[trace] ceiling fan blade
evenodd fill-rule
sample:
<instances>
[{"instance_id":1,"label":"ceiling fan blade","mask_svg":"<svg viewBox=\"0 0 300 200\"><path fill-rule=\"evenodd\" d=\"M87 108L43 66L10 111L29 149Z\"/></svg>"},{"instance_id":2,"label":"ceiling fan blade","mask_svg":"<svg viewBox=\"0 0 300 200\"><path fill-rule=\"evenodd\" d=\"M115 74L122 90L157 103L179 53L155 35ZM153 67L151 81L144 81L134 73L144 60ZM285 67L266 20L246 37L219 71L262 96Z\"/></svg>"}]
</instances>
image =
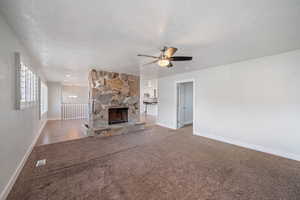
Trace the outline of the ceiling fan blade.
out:
<instances>
[{"instance_id":1,"label":"ceiling fan blade","mask_svg":"<svg viewBox=\"0 0 300 200\"><path fill-rule=\"evenodd\" d=\"M148 55L140 54L136 55L138 56L147 57L154 58L158 58L160 57Z\"/></svg>"},{"instance_id":2,"label":"ceiling fan blade","mask_svg":"<svg viewBox=\"0 0 300 200\"><path fill-rule=\"evenodd\" d=\"M167 49L164 54L165 54L165 56L169 57L169 58L173 56L177 50L178 49L174 47L171 47L167 48Z\"/></svg>"},{"instance_id":3,"label":"ceiling fan blade","mask_svg":"<svg viewBox=\"0 0 300 200\"><path fill-rule=\"evenodd\" d=\"M175 57L171 57L170 60L173 61L187 61L192 60L192 57L184 56L173 56Z\"/></svg>"},{"instance_id":4,"label":"ceiling fan blade","mask_svg":"<svg viewBox=\"0 0 300 200\"><path fill-rule=\"evenodd\" d=\"M154 61L147 63L143 64L143 66L152 64L156 63L159 59L155 59Z\"/></svg>"}]
</instances>

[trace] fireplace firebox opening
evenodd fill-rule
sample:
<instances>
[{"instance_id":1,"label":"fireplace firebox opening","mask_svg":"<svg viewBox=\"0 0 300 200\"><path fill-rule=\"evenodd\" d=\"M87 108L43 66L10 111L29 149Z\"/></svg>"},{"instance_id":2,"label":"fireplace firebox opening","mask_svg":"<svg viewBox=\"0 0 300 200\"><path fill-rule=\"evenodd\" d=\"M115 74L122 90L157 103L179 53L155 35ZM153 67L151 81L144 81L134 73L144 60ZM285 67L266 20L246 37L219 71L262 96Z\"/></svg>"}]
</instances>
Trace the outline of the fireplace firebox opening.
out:
<instances>
[{"instance_id":1,"label":"fireplace firebox opening","mask_svg":"<svg viewBox=\"0 0 300 200\"><path fill-rule=\"evenodd\" d=\"M123 107L119 108L109 108L108 110L108 114L109 118L108 123L111 124L123 123L128 122L128 107Z\"/></svg>"}]
</instances>

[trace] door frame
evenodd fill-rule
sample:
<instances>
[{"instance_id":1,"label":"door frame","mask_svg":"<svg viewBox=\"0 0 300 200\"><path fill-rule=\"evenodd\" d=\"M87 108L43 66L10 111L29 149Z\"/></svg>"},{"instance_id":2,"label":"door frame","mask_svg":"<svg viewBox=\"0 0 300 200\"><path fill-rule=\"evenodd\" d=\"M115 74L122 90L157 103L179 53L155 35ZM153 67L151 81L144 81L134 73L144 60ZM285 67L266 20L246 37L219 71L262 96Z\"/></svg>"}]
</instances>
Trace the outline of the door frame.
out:
<instances>
[{"instance_id":1,"label":"door frame","mask_svg":"<svg viewBox=\"0 0 300 200\"><path fill-rule=\"evenodd\" d=\"M195 123L195 79L182 79L184 80L175 81L175 103L176 101L175 106L176 113L175 120L175 126L177 130L179 128L178 123L179 106L178 97L179 99L178 88L179 84L184 83L186 83L191 82L193 87L193 121L192 119L193 123L193 129L194 131Z\"/></svg>"}]
</instances>

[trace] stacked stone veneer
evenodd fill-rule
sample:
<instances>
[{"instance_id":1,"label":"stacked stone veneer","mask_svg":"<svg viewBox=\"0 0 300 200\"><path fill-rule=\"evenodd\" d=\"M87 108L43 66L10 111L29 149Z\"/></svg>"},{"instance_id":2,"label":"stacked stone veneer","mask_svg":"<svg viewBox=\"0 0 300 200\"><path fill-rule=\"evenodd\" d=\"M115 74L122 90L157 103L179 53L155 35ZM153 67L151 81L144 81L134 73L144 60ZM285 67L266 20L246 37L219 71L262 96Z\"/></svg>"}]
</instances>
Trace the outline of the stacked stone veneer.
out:
<instances>
[{"instance_id":1,"label":"stacked stone veneer","mask_svg":"<svg viewBox=\"0 0 300 200\"><path fill-rule=\"evenodd\" d=\"M135 122L139 121L139 101L140 81L139 76L137 76L121 73L109 72L103 71L91 70L89 74L90 96L90 108L91 106L90 119L91 125L95 126L108 125L108 109L114 107L128 107L128 122Z\"/></svg>"}]
</instances>

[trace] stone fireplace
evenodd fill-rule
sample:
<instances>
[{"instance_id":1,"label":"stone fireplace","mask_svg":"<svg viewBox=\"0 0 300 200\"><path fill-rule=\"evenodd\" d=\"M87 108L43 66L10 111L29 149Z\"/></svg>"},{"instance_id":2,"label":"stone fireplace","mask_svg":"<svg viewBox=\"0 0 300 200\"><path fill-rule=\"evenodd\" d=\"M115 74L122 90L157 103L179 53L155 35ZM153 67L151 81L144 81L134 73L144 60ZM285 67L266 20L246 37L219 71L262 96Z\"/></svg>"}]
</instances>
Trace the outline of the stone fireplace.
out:
<instances>
[{"instance_id":1,"label":"stone fireplace","mask_svg":"<svg viewBox=\"0 0 300 200\"><path fill-rule=\"evenodd\" d=\"M91 127L100 127L107 126L118 123L121 125L125 123L132 123L139 122L140 118L139 104L140 92L140 87L139 89L140 81L139 76L137 76L121 73L109 72L103 71L91 70L89 74L90 98L90 123Z\"/></svg>"}]
</instances>

